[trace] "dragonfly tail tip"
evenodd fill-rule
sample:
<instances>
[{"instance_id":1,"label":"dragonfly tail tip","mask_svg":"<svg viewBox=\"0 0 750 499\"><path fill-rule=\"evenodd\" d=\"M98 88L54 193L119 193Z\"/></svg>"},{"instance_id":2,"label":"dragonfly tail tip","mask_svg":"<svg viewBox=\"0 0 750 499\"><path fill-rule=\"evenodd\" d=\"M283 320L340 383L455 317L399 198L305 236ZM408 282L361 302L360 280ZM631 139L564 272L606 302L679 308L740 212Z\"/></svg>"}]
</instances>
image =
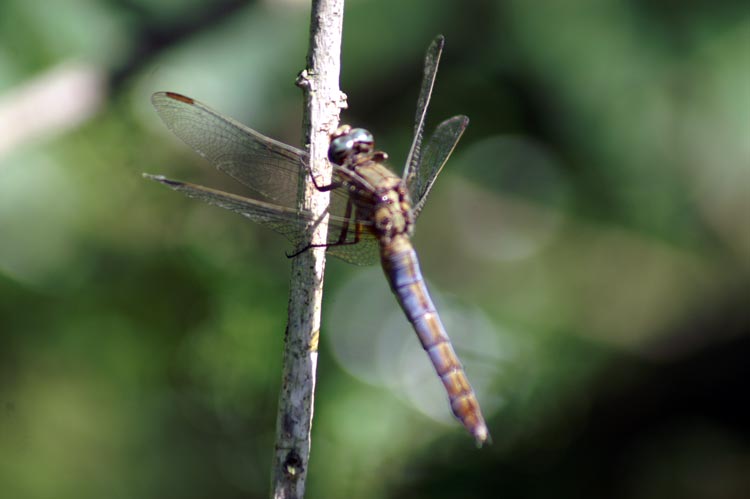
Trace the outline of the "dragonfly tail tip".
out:
<instances>
[{"instance_id":1,"label":"dragonfly tail tip","mask_svg":"<svg viewBox=\"0 0 750 499\"><path fill-rule=\"evenodd\" d=\"M481 425L480 427L476 428L473 432L476 442L477 448L481 448L484 444L491 445L492 443L492 439L486 426L487 425Z\"/></svg>"}]
</instances>

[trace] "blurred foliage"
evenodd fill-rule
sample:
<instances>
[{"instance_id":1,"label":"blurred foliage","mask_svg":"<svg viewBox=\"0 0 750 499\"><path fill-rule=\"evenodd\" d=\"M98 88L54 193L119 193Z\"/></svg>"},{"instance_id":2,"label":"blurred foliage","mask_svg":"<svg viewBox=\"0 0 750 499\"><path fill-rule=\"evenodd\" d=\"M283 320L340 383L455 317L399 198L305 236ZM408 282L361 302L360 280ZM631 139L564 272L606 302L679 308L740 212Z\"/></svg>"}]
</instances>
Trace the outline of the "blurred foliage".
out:
<instances>
[{"instance_id":1,"label":"blurred foliage","mask_svg":"<svg viewBox=\"0 0 750 499\"><path fill-rule=\"evenodd\" d=\"M460 497L690 498L737 499L750 496L750 433L748 405L750 214L750 9L745 2L611 0L415 2L350 0L345 17L342 87L350 99L344 120L371 129L398 169L408 147L424 48L438 32L448 39L430 115L431 124L459 112L473 121L436 187L418 226L416 245L450 332L487 409L494 445L479 451L451 416L435 378L378 271L329 262L308 496L313 498ZM228 213L183 198L140 178L145 170L231 190L235 187L169 134L148 104L152 91L185 92L275 138L299 145L302 94L292 85L306 55L309 6L300 1L6 0L0 4L0 113L32 79L64 63L85 63L106 75L106 96L100 109L84 123L19 142L0 156L0 498L266 497L273 443L289 267L283 239ZM3 139L28 124L0 118ZM33 112L42 118L58 107L46 102Z\"/></svg>"}]
</instances>

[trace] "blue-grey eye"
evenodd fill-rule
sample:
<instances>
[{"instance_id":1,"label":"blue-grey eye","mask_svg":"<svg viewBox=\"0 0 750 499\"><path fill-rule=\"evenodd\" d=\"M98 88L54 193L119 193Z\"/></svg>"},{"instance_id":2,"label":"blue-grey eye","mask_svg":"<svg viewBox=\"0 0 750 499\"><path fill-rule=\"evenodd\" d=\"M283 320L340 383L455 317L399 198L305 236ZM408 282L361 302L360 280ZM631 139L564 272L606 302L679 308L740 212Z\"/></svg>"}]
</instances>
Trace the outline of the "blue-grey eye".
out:
<instances>
[{"instance_id":1,"label":"blue-grey eye","mask_svg":"<svg viewBox=\"0 0 750 499\"><path fill-rule=\"evenodd\" d=\"M374 144L374 140L373 136L370 132L365 129L359 128L355 128L350 131L348 135L355 144L359 144L372 146Z\"/></svg>"},{"instance_id":2,"label":"blue-grey eye","mask_svg":"<svg viewBox=\"0 0 750 499\"><path fill-rule=\"evenodd\" d=\"M356 154L371 151L374 145L374 139L372 134L366 130L361 128L352 129L346 134L332 140L329 149L328 155L331 162L342 166L347 159Z\"/></svg>"}]
</instances>

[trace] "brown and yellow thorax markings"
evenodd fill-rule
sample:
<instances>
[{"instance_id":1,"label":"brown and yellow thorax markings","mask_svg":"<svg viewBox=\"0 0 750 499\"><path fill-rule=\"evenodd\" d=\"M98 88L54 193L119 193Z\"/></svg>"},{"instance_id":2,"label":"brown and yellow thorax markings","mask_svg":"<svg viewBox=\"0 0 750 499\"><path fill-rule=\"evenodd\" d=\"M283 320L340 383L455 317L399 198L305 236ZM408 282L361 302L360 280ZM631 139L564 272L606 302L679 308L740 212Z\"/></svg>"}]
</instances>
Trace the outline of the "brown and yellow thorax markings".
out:
<instances>
[{"instance_id":1,"label":"brown and yellow thorax markings","mask_svg":"<svg viewBox=\"0 0 750 499\"><path fill-rule=\"evenodd\" d=\"M402 235L407 236L412 235L414 222L409 194L403 180L381 163L370 160L365 160L349 166L349 168L340 174L348 186L352 200L357 210L358 217L368 219L373 222L373 231L383 244L388 245Z\"/></svg>"}]
</instances>

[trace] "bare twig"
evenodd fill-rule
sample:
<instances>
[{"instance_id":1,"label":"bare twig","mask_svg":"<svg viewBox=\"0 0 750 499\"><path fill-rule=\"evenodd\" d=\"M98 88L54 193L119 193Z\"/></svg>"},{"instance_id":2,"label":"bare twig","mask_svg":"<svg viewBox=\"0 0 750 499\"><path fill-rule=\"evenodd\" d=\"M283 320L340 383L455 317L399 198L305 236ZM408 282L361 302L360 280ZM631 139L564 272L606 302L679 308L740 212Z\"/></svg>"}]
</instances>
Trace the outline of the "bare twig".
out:
<instances>
[{"instance_id":1,"label":"bare twig","mask_svg":"<svg viewBox=\"0 0 750 499\"><path fill-rule=\"evenodd\" d=\"M312 421L325 256L325 248L315 248L304 252L293 259L283 367L283 376L277 416L276 442L272 480L272 498L303 498L310 450L310 437ZM306 105L303 125L310 155L310 166L313 176L325 185L331 182L331 169L326 159L330 133L337 127L339 112L346 103L339 89L340 61L344 0L312 0L310 44L306 69L299 75L298 84L304 89ZM324 217L330 193L317 191L309 174L301 182L301 208ZM313 244L325 243L327 230L326 223L310 228Z\"/></svg>"}]
</instances>

